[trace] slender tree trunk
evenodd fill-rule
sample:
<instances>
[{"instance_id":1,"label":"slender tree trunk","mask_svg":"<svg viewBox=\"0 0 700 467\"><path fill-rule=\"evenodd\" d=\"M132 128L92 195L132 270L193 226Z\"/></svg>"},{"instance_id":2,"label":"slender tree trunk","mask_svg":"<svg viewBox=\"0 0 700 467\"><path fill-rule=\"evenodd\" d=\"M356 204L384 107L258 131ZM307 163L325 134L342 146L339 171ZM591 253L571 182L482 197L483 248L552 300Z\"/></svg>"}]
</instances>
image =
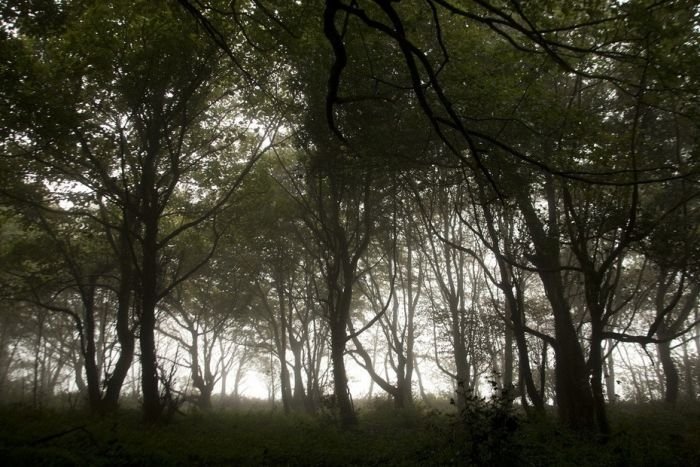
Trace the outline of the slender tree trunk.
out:
<instances>
[{"instance_id":1,"label":"slender tree trunk","mask_svg":"<svg viewBox=\"0 0 700 467\"><path fill-rule=\"evenodd\" d=\"M371 361L374 363L376 361L378 342L378 330L374 335ZM368 399L372 399L375 382L374 378L370 378L370 384L368 392Z\"/></svg>"},{"instance_id":2,"label":"slender tree trunk","mask_svg":"<svg viewBox=\"0 0 700 467\"><path fill-rule=\"evenodd\" d=\"M591 387L594 401L596 420L598 427L600 433L606 436L610 434L610 428L607 416L603 386L603 363L602 346L603 336L602 309L595 312L591 311L591 344L589 359L589 363L591 370Z\"/></svg>"},{"instance_id":3,"label":"slender tree trunk","mask_svg":"<svg viewBox=\"0 0 700 467\"><path fill-rule=\"evenodd\" d=\"M76 351L72 356L74 372L74 381L78 390L79 394L87 396L87 385L83 376L84 368L84 360L81 351Z\"/></svg>"},{"instance_id":4,"label":"slender tree trunk","mask_svg":"<svg viewBox=\"0 0 700 467\"><path fill-rule=\"evenodd\" d=\"M409 338L409 345L407 346L406 355L400 357L403 361L402 365L403 369L400 372L401 377L397 383L398 388L403 402L401 407L408 408L412 408L414 404L412 388L412 384L414 368L414 364L413 349L412 338ZM409 320L409 326L412 327L411 320ZM412 328L409 333L413 333Z\"/></svg>"},{"instance_id":5,"label":"slender tree trunk","mask_svg":"<svg viewBox=\"0 0 700 467\"><path fill-rule=\"evenodd\" d=\"M700 385L700 307L696 306L694 310L694 319L695 323L697 323L694 330L695 332L694 340L695 344L697 358L695 360L694 372L693 376L698 385Z\"/></svg>"},{"instance_id":6,"label":"slender tree trunk","mask_svg":"<svg viewBox=\"0 0 700 467\"><path fill-rule=\"evenodd\" d=\"M331 359L333 367L333 377L335 397L339 412L341 425L346 428L356 425L357 421L349 391L348 383L344 359L346 344L346 319L336 319L331 322Z\"/></svg>"},{"instance_id":7,"label":"slender tree trunk","mask_svg":"<svg viewBox=\"0 0 700 467\"><path fill-rule=\"evenodd\" d=\"M102 405L99 370L96 361L95 328L95 317L94 313L95 293L95 278L93 278L90 285L84 286L81 292L84 310L84 321L85 325L83 330L80 334L83 354L83 362L86 374L89 410L94 413L99 413L102 409Z\"/></svg>"},{"instance_id":8,"label":"slender tree trunk","mask_svg":"<svg viewBox=\"0 0 700 467\"><path fill-rule=\"evenodd\" d=\"M12 346L12 350L7 354L0 368L0 395L2 394L9 375L12 368L12 364L18 349L20 340L18 338Z\"/></svg>"},{"instance_id":9,"label":"slender tree trunk","mask_svg":"<svg viewBox=\"0 0 700 467\"><path fill-rule=\"evenodd\" d=\"M333 253L333 258L329 263L327 282L329 297L329 319L331 339L331 360L333 367L334 392L339 412L341 427L349 428L357 424L357 420L349 390L344 358L348 338L347 333L347 328L349 324L356 264L352 263L348 255L348 245L344 232L335 219L334 226L336 249ZM358 253L356 260L360 258Z\"/></svg>"},{"instance_id":10,"label":"slender tree trunk","mask_svg":"<svg viewBox=\"0 0 700 467\"><path fill-rule=\"evenodd\" d=\"M244 373L245 358L241 356L241 358L235 372L233 394L234 404L237 405L240 403L240 386L243 379Z\"/></svg>"},{"instance_id":11,"label":"slender tree trunk","mask_svg":"<svg viewBox=\"0 0 700 467\"><path fill-rule=\"evenodd\" d=\"M504 328L505 334L505 338L502 362L503 373L502 378L503 391L512 391L513 381L513 362L514 358L513 349L513 341L514 339L512 327L506 322ZM508 316L512 314L512 312L508 312Z\"/></svg>"},{"instance_id":12,"label":"slender tree trunk","mask_svg":"<svg viewBox=\"0 0 700 467\"><path fill-rule=\"evenodd\" d=\"M689 357L688 350L688 342L684 340L683 345L683 354L685 386L686 397L691 401L696 401L695 386L693 376L692 365L693 365L692 361Z\"/></svg>"},{"instance_id":13,"label":"slender tree trunk","mask_svg":"<svg viewBox=\"0 0 700 467\"><path fill-rule=\"evenodd\" d=\"M300 341L290 339L290 345L294 360L293 370L294 376L294 381L293 404L296 410L303 409L309 412L303 378L302 345Z\"/></svg>"},{"instance_id":14,"label":"slender tree trunk","mask_svg":"<svg viewBox=\"0 0 700 467\"><path fill-rule=\"evenodd\" d=\"M157 292L158 266L157 244L158 226L158 217L156 213L150 212L145 226L144 241L142 255L143 259L140 288L141 298L141 306L139 339L141 355L141 364L142 370L141 381L143 401L143 411L144 421L151 424L159 421L163 407L160 399L156 348L155 343L155 332L156 322L155 311L158 300Z\"/></svg>"},{"instance_id":15,"label":"slender tree trunk","mask_svg":"<svg viewBox=\"0 0 700 467\"><path fill-rule=\"evenodd\" d=\"M609 351L607 356L606 373L606 386L608 401L610 404L617 402L616 389L616 375L615 371L613 354L612 350Z\"/></svg>"},{"instance_id":16,"label":"slender tree trunk","mask_svg":"<svg viewBox=\"0 0 700 467\"><path fill-rule=\"evenodd\" d=\"M680 384L680 379L678 370L673 360L669 341L658 343L657 346L657 350L660 362L663 368L665 393L664 394L664 401L669 404L675 404L678 399Z\"/></svg>"},{"instance_id":17,"label":"slender tree trunk","mask_svg":"<svg viewBox=\"0 0 700 467\"><path fill-rule=\"evenodd\" d=\"M0 324L0 402L2 399L2 395L4 390L8 372L12 358L12 353L9 349L10 329L8 316L9 314L5 313L4 318Z\"/></svg>"},{"instance_id":18,"label":"slender tree trunk","mask_svg":"<svg viewBox=\"0 0 700 467\"><path fill-rule=\"evenodd\" d=\"M38 330L34 346L33 382L32 391L32 406L35 408L39 408L42 401L41 387L43 383L41 380L40 370L41 354L43 336L45 313L41 312L38 321Z\"/></svg>"},{"instance_id":19,"label":"slender tree trunk","mask_svg":"<svg viewBox=\"0 0 700 467\"><path fill-rule=\"evenodd\" d=\"M411 378L406 370L406 363L403 363L404 368L397 372L396 393L394 397L395 403L395 407L399 409L404 409L413 407L413 402Z\"/></svg>"},{"instance_id":20,"label":"slender tree trunk","mask_svg":"<svg viewBox=\"0 0 700 467\"><path fill-rule=\"evenodd\" d=\"M133 285L133 268L130 256L130 244L127 232L129 219L126 215L120 236L120 280L117 296L118 300L116 322L116 332L120 350L118 358L111 376L106 382L106 387L103 399L103 411L108 412L116 410L123 385L133 361L135 348L135 336L131 329L131 316Z\"/></svg>"},{"instance_id":21,"label":"slender tree trunk","mask_svg":"<svg viewBox=\"0 0 700 467\"><path fill-rule=\"evenodd\" d=\"M506 316L510 323L506 322L506 350L504 366L504 387L509 388L512 384L512 363L513 357L512 342L515 338L518 356L520 384L524 387L536 411L540 413L544 413L544 393L538 393L533 378L525 333L524 298L523 282L517 283L513 273L513 267L506 259L512 256L512 243L513 227L512 222L506 219L507 214L503 213L497 220L489 204L483 185L479 192L487 227L492 243L492 249L495 253L501 280L501 288L505 297ZM496 229L497 224L501 227L499 233ZM501 240L503 244L503 249L499 248Z\"/></svg>"},{"instance_id":22,"label":"slender tree trunk","mask_svg":"<svg viewBox=\"0 0 700 467\"><path fill-rule=\"evenodd\" d=\"M515 340L518 354L519 370L520 379L523 383L528 396L536 411L540 413L544 413L544 386L538 393L533 377L525 332L524 313L524 294L521 287L518 287L517 296L507 290L506 295L506 303L510 313L510 320L513 326L513 333ZM544 341L543 345L546 349L547 343ZM512 277L512 274L506 274L507 277ZM508 267L505 263L502 267Z\"/></svg>"},{"instance_id":23,"label":"slender tree trunk","mask_svg":"<svg viewBox=\"0 0 700 467\"><path fill-rule=\"evenodd\" d=\"M287 321L284 296L281 280L277 285L279 308L280 318L279 323L279 329L276 333L277 352L280 360L280 385L282 402L285 413L289 414L292 410L293 400L291 382L291 378L287 361Z\"/></svg>"},{"instance_id":24,"label":"slender tree trunk","mask_svg":"<svg viewBox=\"0 0 700 467\"><path fill-rule=\"evenodd\" d=\"M155 348L155 315L154 304L149 300L145 300L141 314L139 339L141 354L140 360L142 369L141 380L141 388L143 400L143 412L144 420L148 423L154 423L159 421L162 410L158 382L158 377L157 358Z\"/></svg>"},{"instance_id":25,"label":"slender tree trunk","mask_svg":"<svg viewBox=\"0 0 700 467\"><path fill-rule=\"evenodd\" d=\"M421 398L429 407L430 405L430 401L424 387L422 376L420 372L418 362L414 360L414 368L416 375L418 383L419 391ZM415 360L415 355L414 358Z\"/></svg>"},{"instance_id":26,"label":"slender tree trunk","mask_svg":"<svg viewBox=\"0 0 700 467\"><path fill-rule=\"evenodd\" d=\"M280 384L281 398L284 412L288 414L292 411L292 400L291 379L286 360L286 351L283 351L280 357Z\"/></svg>"},{"instance_id":27,"label":"slender tree trunk","mask_svg":"<svg viewBox=\"0 0 700 467\"><path fill-rule=\"evenodd\" d=\"M352 297L352 283L354 275L349 264L345 263L340 272L340 267L336 270L338 274L331 274L329 284L330 296L329 303L332 308L329 312L331 341L331 360L333 367L334 392L339 412L341 427L348 428L357 424L357 420L349 390L344 358L347 339L347 328L350 317L350 309ZM342 285L338 283L339 276L342 276L342 280L348 282ZM340 259L343 255L341 251L336 257Z\"/></svg>"},{"instance_id":28,"label":"slender tree trunk","mask_svg":"<svg viewBox=\"0 0 700 467\"><path fill-rule=\"evenodd\" d=\"M453 297L450 301L450 317L451 335L453 343L453 355L456 372L456 382L455 400L456 406L461 412L466 406L466 399L472 392L469 362L469 357L462 330L462 317L459 308L457 298Z\"/></svg>"},{"instance_id":29,"label":"slender tree trunk","mask_svg":"<svg viewBox=\"0 0 700 467\"><path fill-rule=\"evenodd\" d=\"M228 372L226 369L222 369L221 378L221 386L219 394L221 398L222 402L223 402L227 394L227 384Z\"/></svg>"},{"instance_id":30,"label":"slender tree trunk","mask_svg":"<svg viewBox=\"0 0 700 467\"><path fill-rule=\"evenodd\" d=\"M191 378L193 387L199 392L196 402L198 408L204 411L209 411L212 407L211 400L212 388L204 374L200 360L200 349L199 330L193 321L189 321L187 325L190 334L191 342L188 346L191 360ZM204 366L208 366L209 362L204 362Z\"/></svg>"}]
</instances>

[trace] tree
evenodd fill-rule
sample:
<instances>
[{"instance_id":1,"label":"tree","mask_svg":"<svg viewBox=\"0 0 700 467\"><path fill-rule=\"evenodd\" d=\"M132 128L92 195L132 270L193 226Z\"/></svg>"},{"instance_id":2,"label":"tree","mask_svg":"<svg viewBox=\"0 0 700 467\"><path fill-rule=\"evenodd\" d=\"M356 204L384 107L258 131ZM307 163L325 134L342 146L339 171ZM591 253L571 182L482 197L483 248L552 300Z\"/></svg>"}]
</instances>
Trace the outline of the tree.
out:
<instances>
[{"instance_id":1,"label":"tree","mask_svg":"<svg viewBox=\"0 0 700 467\"><path fill-rule=\"evenodd\" d=\"M156 308L162 299L210 258L219 231L213 216L222 209L262 151L263 142L272 134L270 129L243 137L246 127L237 128L234 119L238 111L232 81L223 80L215 49L200 39L195 22L179 10L160 3L144 2L142 6L97 3L85 5L70 3L62 6L64 22L60 31L43 42L24 41L37 66L51 70L52 81L41 82L38 70L32 78L45 102L39 103L55 116L28 129L30 147L25 149L35 167L50 175L60 189L71 183L81 186L83 212L104 225L116 256L121 259L120 315L128 313L133 292L138 319L145 419L157 421L162 408L158 389L157 358L155 342ZM212 247L199 258L185 258L172 250L173 240L193 227L209 227ZM43 109L30 106L34 102L23 95L26 115ZM198 198L185 199L184 192L198 190ZM225 168L225 175L215 172Z\"/></svg>"},{"instance_id":2,"label":"tree","mask_svg":"<svg viewBox=\"0 0 700 467\"><path fill-rule=\"evenodd\" d=\"M354 324L350 329L355 348L351 352L355 359L369 374L373 381L393 398L395 407L408 408L413 406L412 382L416 359L414 349L418 332L415 322L424 285L425 273L424 257L420 254L418 227L416 220L411 211L413 206L408 194L396 189L392 203L392 215L376 233L377 244L362 261L365 273L359 282L360 289L368 302L370 311L369 319L362 323L362 329L379 325L381 332L373 338L374 356L370 355L356 332ZM390 378L388 368L384 378L375 370L379 334L383 336L383 347L387 348L384 356L385 368L389 365L394 375ZM406 229L402 235L398 231L399 218L406 221ZM381 268L385 263L386 271Z\"/></svg>"}]
</instances>

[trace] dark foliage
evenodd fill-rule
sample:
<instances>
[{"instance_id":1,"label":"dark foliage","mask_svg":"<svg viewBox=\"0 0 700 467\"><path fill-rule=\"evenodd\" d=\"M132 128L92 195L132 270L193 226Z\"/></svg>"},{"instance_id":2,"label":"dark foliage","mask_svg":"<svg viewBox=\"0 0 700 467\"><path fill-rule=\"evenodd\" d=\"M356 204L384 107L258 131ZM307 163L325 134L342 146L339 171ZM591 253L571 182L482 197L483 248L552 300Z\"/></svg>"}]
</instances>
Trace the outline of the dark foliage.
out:
<instances>
[{"instance_id":1,"label":"dark foliage","mask_svg":"<svg viewBox=\"0 0 700 467\"><path fill-rule=\"evenodd\" d=\"M510 403L506 393L488 400L471 398L462 413L413 410L395 410L388 404L374 404L361 409L359 423L355 430L341 431L333 421L302 416L285 416L243 406L236 412L189 414L158 426L144 427L138 411L123 411L104 418L91 418L80 412L37 412L26 408L2 409L0 432L0 465L156 465L160 467L174 465L466 465L599 466L603 465L678 466L698 465L700 461L700 409L696 406L683 407L682 411L650 406L623 406L612 411L614 433L606 444L566 429L547 418L534 420L520 417Z\"/></svg>"},{"instance_id":2,"label":"dark foliage","mask_svg":"<svg viewBox=\"0 0 700 467\"><path fill-rule=\"evenodd\" d=\"M516 411L513 406L513 399L510 390L499 388L496 380L491 380L492 394L490 398L479 397L461 385L456 396L462 398L462 408L454 415L453 430L453 440L455 447L456 462L472 465L512 465L515 460L519 458L519 447L518 432L521 424Z\"/></svg>"}]
</instances>

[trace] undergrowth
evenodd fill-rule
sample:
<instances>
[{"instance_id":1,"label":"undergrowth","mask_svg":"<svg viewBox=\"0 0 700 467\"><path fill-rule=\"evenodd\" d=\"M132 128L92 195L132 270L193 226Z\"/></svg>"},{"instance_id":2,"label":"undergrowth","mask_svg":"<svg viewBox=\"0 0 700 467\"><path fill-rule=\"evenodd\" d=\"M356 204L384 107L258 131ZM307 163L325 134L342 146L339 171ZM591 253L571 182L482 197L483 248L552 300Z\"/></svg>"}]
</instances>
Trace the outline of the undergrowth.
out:
<instances>
[{"instance_id":1,"label":"undergrowth","mask_svg":"<svg viewBox=\"0 0 700 467\"><path fill-rule=\"evenodd\" d=\"M700 408L695 405L671 409L661 406L612 406L613 436L604 444L592 436L583 436L562 428L550 417L526 419L505 399L485 399L470 398L462 410L449 412L424 409L396 410L384 403L361 408L357 428L343 432L329 419L300 415L285 416L279 413L256 411L245 412L195 413L175 417L169 424L149 428L142 425L138 411L124 411L105 418L97 418L78 411L38 412L20 408L0 408L0 465L96 465L156 465L160 467L175 465L423 465L625 466L679 466L700 465Z\"/></svg>"}]
</instances>

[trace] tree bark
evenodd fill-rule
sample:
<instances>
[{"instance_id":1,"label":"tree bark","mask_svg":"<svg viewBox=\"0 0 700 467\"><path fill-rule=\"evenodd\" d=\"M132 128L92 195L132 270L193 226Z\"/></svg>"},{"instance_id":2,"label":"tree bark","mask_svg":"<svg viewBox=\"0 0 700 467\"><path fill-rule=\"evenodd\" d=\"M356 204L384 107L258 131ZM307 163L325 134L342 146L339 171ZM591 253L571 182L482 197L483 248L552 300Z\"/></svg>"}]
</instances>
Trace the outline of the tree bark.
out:
<instances>
[{"instance_id":1,"label":"tree bark","mask_svg":"<svg viewBox=\"0 0 700 467\"><path fill-rule=\"evenodd\" d=\"M154 175L147 170L143 180L148 194L144 200L144 236L142 250L142 268L140 276L140 285L141 305L139 338L142 373L141 377L143 404L143 415L145 423L154 423L159 421L163 407L160 399L156 348L155 343L155 334L156 320L155 313L158 300L158 256L157 252L158 236L158 210L155 206L157 194L150 179Z\"/></svg>"},{"instance_id":2,"label":"tree bark","mask_svg":"<svg viewBox=\"0 0 700 467\"><path fill-rule=\"evenodd\" d=\"M108 412L116 410L122 387L133 361L135 346L135 336L131 329L131 314L133 290L133 266L131 260L130 242L128 236L130 218L124 215L124 221L120 234L119 246L120 270L120 277L117 295L118 301L117 307L116 326L117 339L120 346L119 356L111 376L106 382L106 387L103 399L102 410Z\"/></svg>"},{"instance_id":3,"label":"tree bark","mask_svg":"<svg viewBox=\"0 0 700 467\"><path fill-rule=\"evenodd\" d=\"M537 214L527 193L523 193L517 198L536 252L532 259L536 266L553 313L555 332L554 352L555 356L555 384L558 413L560 420L571 428L578 430L593 430L595 423L595 406L587 367L581 346L572 321L569 304L565 297L563 280L561 276L560 247L556 202L550 180L546 191L549 213L549 232L545 231L544 227Z\"/></svg>"},{"instance_id":4,"label":"tree bark","mask_svg":"<svg viewBox=\"0 0 700 467\"><path fill-rule=\"evenodd\" d=\"M304 386L303 376L302 347L302 343L290 336L290 346L294 360L293 370L294 376L294 382L293 403L295 410L305 409L308 413L311 409L308 407L306 394Z\"/></svg>"},{"instance_id":5,"label":"tree bark","mask_svg":"<svg viewBox=\"0 0 700 467\"><path fill-rule=\"evenodd\" d=\"M504 367L504 388L509 388L512 384L512 342L514 338L518 354L519 372L520 379L536 411L540 413L544 413L544 393L537 391L533 377L525 332L524 299L523 282L518 283L513 271L513 266L505 259L512 258L512 246L513 224L504 218L508 215L502 212L501 217L497 220L490 206L482 185L479 191L480 200L482 205L487 228L492 244L492 250L496 257L501 283L497 285L503 291L505 299L506 317L510 322L506 322L506 349ZM496 229L496 225L500 226L501 236ZM502 240L503 248L499 247Z\"/></svg>"},{"instance_id":6,"label":"tree bark","mask_svg":"<svg viewBox=\"0 0 700 467\"><path fill-rule=\"evenodd\" d=\"M81 294L84 311L84 329L80 333L83 355L83 360L86 376L89 409L93 413L99 413L102 408L102 396L100 388L100 377L96 359L95 330L95 295L96 279L93 275L89 284L81 286Z\"/></svg>"},{"instance_id":7,"label":"tree bark","mask_svg":"<svg viewBox=\"0 0 700 467\"><path fill-rule=\"evenodd\" d=\"M331 359L333 367L333 373L334 393L339 413L341 426L347 428L351 427L357 424L357 419L350 395L344 359L347 335L346 334L346 321L335 320L331 324Z\"/></svg>"},{"instance_id":8,"label":"tree bark","mask_svg":"<svg viewBox=\"0 0 700 467\"><path fill-rule=\"evenodd\" d=\"M616 388L616 375L615 371L613 354L612 349L608 352L606 367L606 386L608 402L612 404L617 401Z\"/></svg>"},{"instance_id":9,"label":"tree bark","mask_svg":"<svg viewBox=\"0 0 700 467\"><path fill-rule=\"evenodd\" d=\"M664 394L664 401L669 404L675 404L678 400L680 384L680 379L678 370L672 357L670 341L668 341L657 344L657 350L660 362L663 368L665 393Z\"/></svg>"}]
</instances>

